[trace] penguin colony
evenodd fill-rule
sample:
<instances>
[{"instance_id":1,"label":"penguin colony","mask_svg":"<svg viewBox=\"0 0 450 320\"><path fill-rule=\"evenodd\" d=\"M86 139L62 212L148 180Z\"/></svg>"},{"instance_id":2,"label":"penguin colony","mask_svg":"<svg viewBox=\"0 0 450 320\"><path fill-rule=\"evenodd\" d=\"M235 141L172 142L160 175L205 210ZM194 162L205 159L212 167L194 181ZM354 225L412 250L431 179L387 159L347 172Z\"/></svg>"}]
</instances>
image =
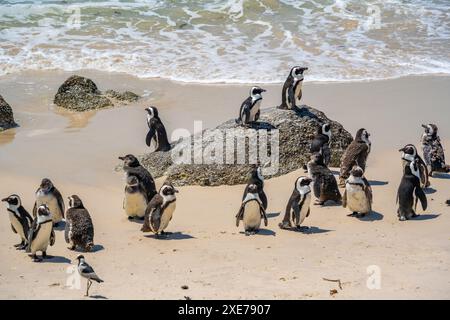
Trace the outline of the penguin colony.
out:
<instances>
[{"instance_id":1,"label":"penguin colony","mask_svg":"<svg viewBox=\"0 0 450 320\"><path fill-rule=\"evenodd\" d=\"M316 199L312 204L323 206L330 203L341 205L350 211L349 216L362 217L371 213L373 200L372 190L369 181L365 178L366 162L371 150L370 134L363 128L358 130L355 137L342 156L338 182L328 166L331 158L330 144L332 140L332 129L329 123L323 123L317 129L316 135L312 138L310 147L311 159L304 167L308 175L299 177L294 182L292 194L288 200L283 218L279 225L280 229L308 230L304 223L311 212L312 193ZM82 250L89 253L94 247L94 226L90 215L79 196L75 195L68 197L68 208L66 212L62 195L49 178L43 178L35 194L35 201L31 216L23 206L19 195L13 194L0 200L6 204L12 230L20 239L20 243L13 246L18 250L26 250L35 263L51 257L47 255L47 249L55 244L55 230L65 218L64 236L70 250ZM156 238L166 237L170 235L166 230L174 215L178 190L167 180L157 192L153 177L148 170L143 167L134 155L129 154L118 158L123 161L126 182L122 209L129 220L138 219L144 221L141 231L154 233ZM438 134L438 127L434 124L422 125L424 132L421 139L423 159L419 155L416 147L410 143L400 149L403 174L398 190L397 197L398 208L397 213L400 222L417 216L417 205L419 201L423 210L427 209L427 200L424 190L430 186L430 178L436 172L450 172L450 167L445 163L444 152ZM235 217L237 228L241 222L246 236L257 234L263 222L266 227L268 223L266 212L269 203L264 188L264 178L261 167L258 163L253 169L244 191L240 207ZM283 86L280 109L292 110L300 107L305 67L295 66L291 70ZM171 150L166 130L155 106L146 108L148 131L145 141L146 145L153 148L155 152ZM247 128L259 120L262 95L265 90L257 86L253 86L240 108L236 123ZM87 296L93 280L99 283L103 282L85 260L84 255L77 255L79 275L87 280ZM339 187L344 189L342 196ZM41 252L41 259L36 255Z\"/></svg>"}]
</instances>

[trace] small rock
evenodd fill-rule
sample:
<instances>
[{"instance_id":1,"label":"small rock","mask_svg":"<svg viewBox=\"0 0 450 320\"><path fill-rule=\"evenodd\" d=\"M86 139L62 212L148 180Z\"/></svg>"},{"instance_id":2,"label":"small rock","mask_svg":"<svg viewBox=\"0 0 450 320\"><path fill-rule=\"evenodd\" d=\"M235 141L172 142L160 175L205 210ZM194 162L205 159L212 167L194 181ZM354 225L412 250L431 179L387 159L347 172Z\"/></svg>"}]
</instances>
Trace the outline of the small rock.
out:
<instances>
[{"instance_id":1,"label":"small rock","mask_svg":"<svg viewBox=\"0 0 450 320\"><path fill-rule=\"evenodd\" d=\"M48 286L50 287L60 286L60 283L53 283Z\"/></svg>"},{"instance_id":2,"label":"small rock","mask_svg":"<svg viewBox=\"0 0 450 320\"><path fill-rule=\"evenodd\" d=\"M193 300L188 296L184 296L185 300Z\"/></svg>"},{"instance_id":3,"label":"small rock","mask_svg":"<svg viewBox=\"0 0 450 320\"><path fill-rule=\"evenodd\" d=\"M17 126L17 125L14 120L13 111L11 107L4 99L0 94L0 132L7 129Z\"/></svg>"},{"instance_id":4,"label":"small rock","mask_svg":"<svg viewBox=\"0 0 450 320\"><path fill-rule=\"evenodd\" d=\"M333 290L330 290L330 296L333 296L339 292L335 289L331 289Z\"/></svg>"},{"instance_id":5,"label":"small rock","mask_svg":"<svg viewBox=\"0 0 450 320\"><path fill-rule=\"evenodd\" d=\"M186 285L183 285L182 284L181 289L186 290L190 288Z\"/></svg>"}]
</instances>

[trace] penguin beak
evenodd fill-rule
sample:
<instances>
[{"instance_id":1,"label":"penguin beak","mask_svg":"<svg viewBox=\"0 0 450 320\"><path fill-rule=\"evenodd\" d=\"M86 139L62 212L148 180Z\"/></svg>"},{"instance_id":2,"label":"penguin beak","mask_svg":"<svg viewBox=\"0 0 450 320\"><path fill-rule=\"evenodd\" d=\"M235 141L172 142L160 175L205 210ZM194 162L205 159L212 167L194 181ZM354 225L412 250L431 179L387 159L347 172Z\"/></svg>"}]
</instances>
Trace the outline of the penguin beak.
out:
<instances>
[{"instance_id":1,"label":"penguin beak","mask_svg":"<svg viewBox=\"0 0 450 320\"><path fill-rule=\"evenodd\" d=\"M120 157L117 158L121 160L123 160L121 161L125 160L125 157L120 156Z\"/></svg>"},{"instance_id":2,"label":"penguin beak","mask_svg":"<svg viewBox=\"0 0 450 320\"><path fill-rule=\"evenodd\" d=\"M261 89L261 92L266 92L268 90L265 89Z\"/></svg>"},{"instance_id":3,"label":"penguin beak","mask_svg":"<svg viewBox=\"0 0 450 320\"><path fill-rule=\"evenodd\" d=\"M401 152L404 152L405 150L405 148L402 148L397 151Z\"/></svg>"},{"instance_id":4,"label":"penguin beak","mask_svg":"<svg viewBox=\"0 0 450 320\"><path fill-rule=\"evenodd\" d=\"M7 202L8 200L8 198L5 198L0 200L3 202Z\"/></svg>"},{"instance_id":5,"label":"penguin beak","mask_svg":"<svg viewBox=\"0 0 450 320\"><path fill-rule=\"evenodd\" d=\"M307 178L303 180L309 184L312 182L312 179L308 178Z\"/></svg>"},{"instance_id":6,"label":"penguin beak","mask_svg":"<svg viewBox=\"0 0 450 320\"><path fill-rule=\"evenodd\" d=\"M174 188L174 192L176 193L180 193L178 192L180 191Z\"/></svg>"}]
</instances>

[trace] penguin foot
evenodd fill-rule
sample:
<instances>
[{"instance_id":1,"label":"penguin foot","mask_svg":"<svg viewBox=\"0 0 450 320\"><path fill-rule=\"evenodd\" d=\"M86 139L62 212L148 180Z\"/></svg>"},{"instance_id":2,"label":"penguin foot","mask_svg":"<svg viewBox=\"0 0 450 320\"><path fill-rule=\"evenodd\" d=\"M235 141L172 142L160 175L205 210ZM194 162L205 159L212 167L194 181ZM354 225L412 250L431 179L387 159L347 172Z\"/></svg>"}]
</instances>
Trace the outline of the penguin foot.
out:
<instances>
[{"instance_id":1,"label":"penguin foot","mask_svg":"<svg viewBox=\"0 0 450 320\"><path fill-rule=\"evenodd\" d=\"M406 217L402 216L400 216L399 219L401 221L406 221L407 220Z\"/></svg>"},{"instance_id":2,"label":"penguin foot","mask_svg":"<svg viewBox=\"0 0 450 320\"><path fill-rule=\"evenodd\" d=\"M53 227L58 227L59 226L59 222L57 222L53 224Z\"/></svg>"},{"instance_id":3,"label":"penguin foot","mask_svg":"<svg viewBox=\"0 0 450 320\"><path fill-rule=\"evenodd\" d=\"M67 247L67 249L72 250L72 251L76 249L76 246L74 245L72 246Z\"/></svg>"},{"instance_id":4,"label":"penguin foot","mask_svg":"<svg viewBox=\"0 0 450 320\"><path fill-rule=\"evenodd\" d=\"M16 249L17 248L23 245L23 243L21 243L13 245Z\"/></svg>"},{"instance_id":5,"label":"penguin foot","mask_svg":"<svg viewBox=\"0 0 450 320\"><path fill-rule=\"evenodd\" d=\"M290 223L291 222L281 222L283 223L279 223L278 225L280 229L290 229L292 227Z\"/></svg>"},{"instance_id":6,"label":"penguin foot","mask_svg":"<svg viewBox=\"0 0 450 320\"><path fill-rule=\"evenodd\" d=\"M346 215L349 217L359 216L358 215L358 213L357 212L353 212L353 213Z\"/></svg>"},{"instance_id":7,"label":"penguin foot","mask_svg":"<svg viewBox=\"0 0 450 320\"><path fill-rule=\"evenodd\" d=\"M316 200L314 203L314 205L323 205L324 203L324 201L322 201Z\"/></svg>"},{"instance_id":8,"label":"penguin foot","mask_svg":"<svg viewBox=\"0 0 450 320\"><path fill-rule=\"evenodd\" d=\"M296 225L296 229L301 232L304 232L309 230L310 228L307 226L302 226L298 225L297 227Z\"/></svg>"},{"instance_id":9,"label":"penguin foot","mask_svg":"<svg viewBox=\"0 0 450 320\"><path fill-rule=\"evenodd\" d=\"M248 236L252 235L251 234L251 232L249 231L245 231L245 235Z\"/></svg>"},{"instance_id":10,"label":"penguin foot","mask_svg":"<svg viewBox=\"0 0 450 320\"><path fill-rule=\"evenodd\" d=\"M25 250L27 246L27 244L23 244L17 247L16 246L16 250Z\"/></svg>"},{"instance_id":11,"label":"penguin foot","mask_svg":"<svg viewBox=\"0 0 450 320\"><path fill-rule=\"evenodd\" d=\"M32 261L35 262L40 262L43 260L40 258L35 254L33 255L32 256Z\"/></svg>"},{"instance_id":12,"label":"penguin foot","mask_svg":"<svg viewBox=\"0 0 450 320\"><path fill-rule=\"evenodd\" d=\"M126 218L130 221L134 219L134 217L130 216L129 216Z\"/></svg>"},{"instance_id":13,"label":"penguin foot","mask_svg":"<svg viewBox=\"0 0 450 320\"><path fill-rule=\"evenodd\" d=\"M138 220L143 221L145 220L145 216L141 217L138 217Z\"/></svg>"}]
</instances>

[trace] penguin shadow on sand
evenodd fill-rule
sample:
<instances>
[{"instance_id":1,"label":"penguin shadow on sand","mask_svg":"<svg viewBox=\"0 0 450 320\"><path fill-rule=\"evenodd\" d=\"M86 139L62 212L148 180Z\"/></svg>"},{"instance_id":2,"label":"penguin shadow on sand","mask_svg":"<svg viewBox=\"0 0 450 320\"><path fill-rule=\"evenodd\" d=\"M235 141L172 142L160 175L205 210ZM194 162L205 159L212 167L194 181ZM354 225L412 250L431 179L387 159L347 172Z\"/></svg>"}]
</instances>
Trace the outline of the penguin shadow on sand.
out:
<instances>
[{"instance_id":1,"label":"penguin shadow on sand","mask_svg":"<svg viewBox=\"0 0 450 320\"><path fill-rule=\"evenodd\" d=\"M433 173L433 174L432 178L443 179L450 179L450 174L444 173L435 173L437 172Z\"/></svg>"},{"instance_id":2,"label":"penguin shadow on sand","mask_svg":"<svg viewBox=\"0 0 450 320\"><path fill-rule=\"evenodd\" d=\"M87 298L93 299L104 300L108 300L108 298L102 295L91 295L88 297Z\"/></svg>"},{"instance_id":3,"label":"penguin shadow on sand","mask_svg":"<svg viewBox=\"0 0 450 320\"><path fill-rule=\"evenodd\" d=\"M387 181L370 180L369 180L370 187L371 186L383 186L389 184L389 182Z\"/></svg>"},{"instance_id":4,"label":"penguin shadow on sand","mask_svg":"<svg viewBox=\"0 0 450 320\"><path fill-rule=\"evenodd\" d=\"M437 192L437 190L431 187L426 187L428 188L424 188L423 190L425 194L433 194Z\"/></svg>"},{"instance_id":5,"label":"penguin shadow on sand","mask_svg":"<svg viewBox=\"0 0 450 320\"><path fill-rule=\"evenodd\" d=\"M371 211L371 212L367 214L364 216L356 217L358 220L363 221L369 222L378 221L382 220L384 217L384 215L376 211Z\"/></svg>"},{"instance_id":6,"label":"penguin shadow on sand","mask_svg":"<svg viewBox=\"0 0 450 320\"><path fill-rule=\"evenodd\" d=\"M314 226L301 226L300 228L294 227L289 228L287 229L283 229L283 230L300 233L303 234L319 234L326 233L334 231L335 230L324 229Z\"/></svg>"},{"instance_id":7,"label":"penguin shadow on sand","mask_svg":"<svg viewBox=\"0 0 450 320\"><path fill-rule=\"evenodd\" d=\"M71 260L65 257L61 256L47 255L47 257L39 262L39 264L48 263L52 263L67 264L71 264Z\"/></svg>"},{"instance_id":8,"label":"penguin shadow on sand","mask_svg":"<svg viewBox=\"0 0 450 320\"><path fill-rule=\"evenodd\" d=\"M276 236L276 232L273 231L273 230L262 228L260 228L256 233L255 235L258 236L258 235L269 236ZM243 231L238 232L243 235L245 235L245 232Z\"/></svg>"},{"instance_id":9,"label":"penguin shadow on sand","mask_svg":"<svg viewBox=\"0 0 450 320\"><path fill-rule=\"evenodd\" d=\"M423 213L422 214L418 214L417 216L410 219L407 221L420 221L431 220L436 218L440 216L440 214L436 214L432 213L431 214Z\"/></svg>"},{"instance_id":10,"label":"penguin shadow on sand","mask_svg":"<svg viewBox=\"0 0 450 320\"><path fill-rule=\"evenodd\" d=\"M144 235L144 237L148 238L152 238L158 240L163 240L161 241L168 240L180 240L195 239L195 237L181 232L165 232L165 234L164 235L160 235L152 234Z\"/></svg>"},{"instance_id":11,"label":"penguin shadow on sand","mask_svg":"<svg viewBox=\"0 0 450 320\"><path fill-rule=\"evenodd\" d=\"M70 251L81 253L87 253L85 252L93 253L104 250L105 249L103 245L95 244L91 249L90 251L85 251L87 250L82 249L78 246L73 250Z\"/></svg>"},{"instance_id":12,"label":"penguin shadow on sand","mask_svg":"<svg viewBox=\"0 0 450 320\"><path fill-rule=\"evenodd\" d=\"M57 225L52 228L56 231L63 231L65 230L66 222L64 221L60 221Z\"/></svg>"}]
</instances>

